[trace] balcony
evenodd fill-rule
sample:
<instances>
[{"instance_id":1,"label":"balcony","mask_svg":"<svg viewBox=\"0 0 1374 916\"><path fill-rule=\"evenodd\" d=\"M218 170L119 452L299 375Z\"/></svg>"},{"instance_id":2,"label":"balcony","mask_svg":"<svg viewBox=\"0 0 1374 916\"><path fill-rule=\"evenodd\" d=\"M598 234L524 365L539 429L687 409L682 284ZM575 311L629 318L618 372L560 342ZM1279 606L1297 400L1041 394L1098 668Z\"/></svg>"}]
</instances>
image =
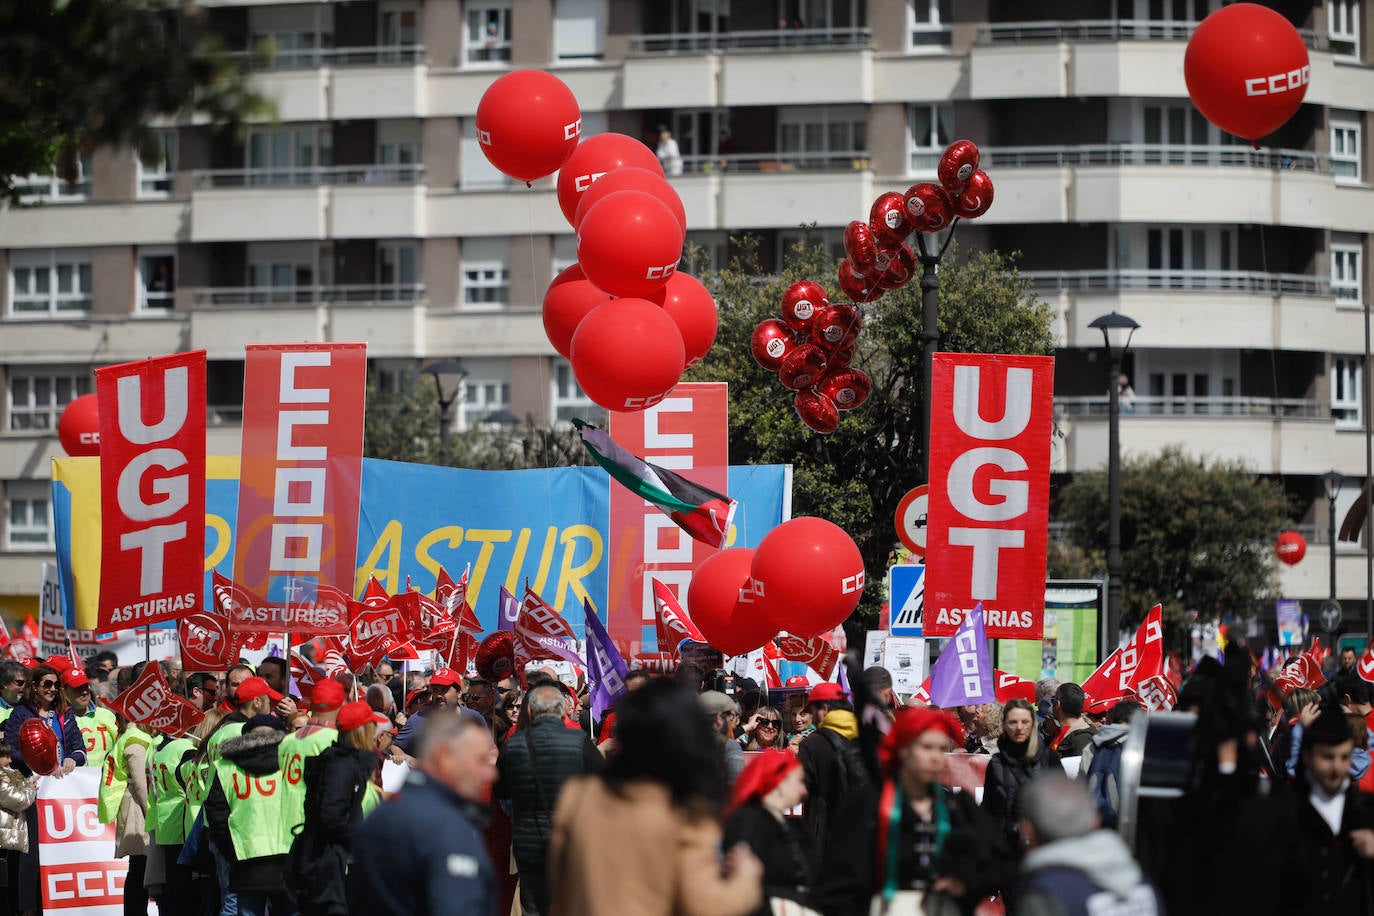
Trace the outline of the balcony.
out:
<instances>
[{"instance_id":1,"label":"balcony","mask_svg":"<svg viewBox=\"0 0 1374 916\"><path fill-rule=\"evenodd\" d=\"M1256 150L1246 145L1107 144L1097 145L980 148L981 164L985 169L1103 166L1179 166L1244 168L1274 171L1291 171L1330 175L1332 171L1329 155L1305 150L1273 149ZM938 161L937 155L930 165L930 171Z\"/></svg>"},{"instance_id":2,"label":"balcony","mask_svg":"<svg viewBox=\"0 0 1374 916\"><path fill-rule=\"evenodd\" d=\"M1147 41L1187 42L1199 23L1195 21L1137 20L1086 20L1082 21L1049 21L986 23L978 25L975 41L976 46L1015 44L1082 42L1114 42ZM1329 44L1325 35L1302 29L1300 33L1309 49L1326 50Z\"/></svg>"},{"instance_id":3,"label":"balcony","mask_svg":"<svg viewBox=\"0 0 1374 916\"><path fill-rule=\"evenodd\" d=\"M406 118L424 116L427 61L424 45L281 50L270 54L247 51L233 55L246 63L257 89L274 101L279 121L323 121L362 118Z\"/></svg>"},{"instance_id":4,"label":"balcony","mask_svg":"<svg viewBox=\"0 0 1374 916\"><path fill-rule=\"evenodd\" d=\"M177 315L94 315L82 313L69 319L31 318L4 321L4 331L0 335L0 361L8 363L68 363L76 353L99 364L110 364L147 358L149 354L180 352L187 349L185 318Z\"/></svg>"},{"instance_id":5,"label":"balcony","mask_svg":"<svg viewBox=\"0 0 1374 916\"><path fill-rule=\"evenodd\" d=\"M639 57L670 54L700 54L708 52L765 51L792 52L800 50L868 48L872 46L871 30L864 28L821 28L718 32L647 34L630 35L628 39L628 57Z\"/></svg>"},{"instance_id":6,"label":"balcony","mask_svg":"<svg viewBox=\"0 0 1374 916\"><path fill-rule=\"evenodd\" d=\"M422 45L395 45L387 46L276 50L265 53L254 51L243 51L230 54L231 58L246 62L250 71L263 71L313 69L328 67L385 66L413 66L426 63L426 48Z\"/></svg>"},{"instance_id":7,"label":"balcony","mask_svg":"<svg viewBox=\"0 0 1374 916\"><path fill-rule=\"evenodd\" d=\"M226 188L339 185L409 185L425 182L425 169L422 163L406 164L376 164L289 168L261 168L198 170L192 172L193 187L197 189Z\"/></svg>"}]
</instances>

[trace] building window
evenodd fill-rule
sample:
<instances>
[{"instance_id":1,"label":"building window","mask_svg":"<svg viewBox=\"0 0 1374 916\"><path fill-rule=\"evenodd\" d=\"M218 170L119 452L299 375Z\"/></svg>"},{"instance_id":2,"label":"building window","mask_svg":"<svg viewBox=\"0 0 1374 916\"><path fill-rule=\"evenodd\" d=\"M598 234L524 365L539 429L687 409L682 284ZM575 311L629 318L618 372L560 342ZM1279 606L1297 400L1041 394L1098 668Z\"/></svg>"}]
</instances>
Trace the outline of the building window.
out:
<instances>
[{"instance_id":1,"label":"building window","mask_svg":"<svg viewBox=\"0 0 1374 916\"><path fill-rule=\"evenodd\" d=\"M860 106L836 106L832 107L801 107L780 109L777 148L783 163L797 168L867 168L867 112Z\"/></svg>"},{"instance_id":2,"label":"building window","mask_svg":"<svg viewBox=\"0 0 1374 916\"><path fill-rule=\"evenodd\" d=\"M384 301L413 301L418 286L417 249L413 243L386 242L378 244L377 255L377 280L379 287L379 297Z\"/></svg>"},{"instance_id":3,"label":"building window","mask_svg":"<svg viewBox=\"0 0 1374 916\"><path fill-rule=\"evenodd\" d=\"M1338 304L1358 306L1362 304L1362 250L1358 244L1333 244L1331 252L1331 286L1333 295Z\"/></svg>"},{"instance_id":4,"label":"building window","mask_svg":"<svg viewBox=\"0 0 1374 916\"><path fill-rule=\"evenodd\" d=\"M470 379L465 382L464 396L459 424L460 428L466 429L475 424L483 423L488 415L496 411L509 410L510 402L510 386L508 382Z\"/></svg>"},{"instance_id":5,"label":"building window","mask_svg":"<svg viewBox=\"0 0 1374 916\"><path fill-rule=\"evenodd\" d=\"M492 310L508 308L510 302L510 290L509 243L502 239L469 239L463 243L463 301L465 309L476 310Z\"/></svg>"},{"instance_id":6,"label":"building window","mask_svg":"<svg viewBox=\"0 0 1374 916\"><path fill-rule=\"evenodd\" d=\"M59 177L57 168L52 174L40 175L34 174L15 180L15 186L24 202L45 201L69 201L89 199L91 191L92 159L90 154L81 153L68 163L71 169L70 180Z\"/></svg>"},{"instance_id":7,"label":"building window","mask_svg":"<svg viewBox=\"0 0 1374 916\"><path fill-rule=\"evenodd\" d=\"M598 60L603 56L605 28L603 0L556 0L554 45L557 59L561 61L580 60Z\"/></svg>"},{"instance_id":8,"label":"building window","mask_svg":"<svg viewBox=\"0 0 1374 916\"><path fill-rule=\"evenodd\" d=\"M12 431L55 430L61 411L75 398L91 392L92 387L90 371L71 369L41 371L10 369L7 387L7 428Z\"/></svg>"},{"instance_id":9,"label":"building window","mask_svg":"<svg viewBox=\"0 0 1374 916\"><path fill-rule=\"evenodd\" d=\"M7 524L6 531L6 548L10 550L42 550L51 549L53 545L53 528L50 491L52 485L45 481L8 481L5 487Z\"/></svg>"},{"instance_id":10,"label":"building window","mask_svg":"<svg viewBox=\"0 0 1374 916\"><path fill-rule=\"evenodd\" d=\"M409 6L388 6L382 6L379 16L379 44L384 48L409 48L419 44L419 12L417 8Z\"/></svg>"},{"instance_id":11,"label":"building window","mask_svg":"<svg viewBox=\"0 0 1374 916\"><path fill-rule=\"evenodd\" d=\"M1156 227L1117 226L1114 233L1115 263L1119 269L1135 272L1123 276L1122 282L1141 288L1227 289L1234 279L1223 275L1237 269L1237 233L1231 228Z\"/></svg>"},{"instance_id":12,"label":"building window","mask_svg":"<svg viewBox=\"0 0 1374 916\"><path fill-rule=\"evenodd\" d=\"M169 250L141 250L139 254L139 270L138 283L140 292L138 306L140 311L156 313L170 312L174 306L175 283L175 255Z\"/></svg>"},{"instance_id":13,"label":"building window","mask_svg":"<svg viewBox=\"0 0 1374 916\"><path fill-rule=\"evenodd\" d=\"M1331 367L1331 400L1332 414L1338 429L1360 429L1363 423L1362 412L1362 359L1358 357L1333 357Z\"/></svg>"},{"instance_id":14,"label":"building window","mask_svg":"<svg viewBox=\"0 0 1374 916\"><path fill-rule=\"evenodd\" d=\"M332 134L329 126L304 126L306 127L252 131L247 146L247 168L251 171L247 182L254 185L275 184L314 184L320 181L319 168L332 165Z\"/></svg>"},{"instance_id":15,"label":"building window","mask_svg":"<svg viewBox=\"0 0 1374 916\"><path fill-rule=\"evenodd\" d=\"M15 316L34 316L59 315L90 312L91 304L91 265L88 254L59 250L46 251L12 256L10 274L11 283L10 313Z\"/></svg>"},{"instance_id":16,"label":"building window","mask_svg":"<svg viewBox=\"0 0 1374 916\"><path fill-rule=\"evenodd\" d=\"M575 417L593 422L599 421L603 412L582 390L577 383L570 362L560 358L554 360L552 379L552 405L554 422L567 423Z\"/></svg>"},{"instance_id":17,"label":"building window","mask_svg":"<svg viewBox=\"0 0 1374 916\"><path fill-rule=\"evenodd\" d=\"M142 149L138 158L139 185L138 196L142 198L155 198L169 196L173 189L173 183L176 166L177 138L175 130L157 130L147 145Z\"/></svg>"},{"instance_id":18,"label":"building window","mask_svg":"<svg viewBox=\"0 0 1374 916\"><path fill-rule=\"evenodd\" d=\"M511 58L511 5L509 0L483 0L468 6L466 14L466 60L470 63L508 63Z\"/></svg>"},{"instance_id":19,"label":"building window","mask_svg":"<svg viewBox=\"0 0 1374 916\"><path fill-rule=\"evenodd\" d=\"M950 23L951 19L950 0L907 0L910 47L916 49L947 46L951 40Z\"/></svg>"},{"instance_id":20,"label":"building window","mask_svg":"<svg viewBox=\"0 0 1374 916\"><path fill-rule=\"evenodd\" d=\"M910 106L908 112L910 145L909 168L912 174L934 174L942 154L952 140L953 126L953 108L949 105L918 104Z\"/></svg>"},{"instance_id":21,"label":"building window","mask_svg":"<svg viewBox=\"0 0 1374 916\"><path fill-rule=\"evenodd\" d=\"M1360 54L1359 40L1360 26L1360 0L1327 0L1326 7L1329 37L1331 49L1334 53L1358 58Z\"/></svg>"},{"instance_id":22,"label":"building window","mask_svg":"<svg viewBox=\"0 0 1374 916\"><path fill-rule=\"evenodd\" d=\"M1358 182L1361 177L1361 127L1360 114L1353 112L1333 112L1331 116L1331 157L1332 173L1337 181Z\"/></svg>"}]
</instances>

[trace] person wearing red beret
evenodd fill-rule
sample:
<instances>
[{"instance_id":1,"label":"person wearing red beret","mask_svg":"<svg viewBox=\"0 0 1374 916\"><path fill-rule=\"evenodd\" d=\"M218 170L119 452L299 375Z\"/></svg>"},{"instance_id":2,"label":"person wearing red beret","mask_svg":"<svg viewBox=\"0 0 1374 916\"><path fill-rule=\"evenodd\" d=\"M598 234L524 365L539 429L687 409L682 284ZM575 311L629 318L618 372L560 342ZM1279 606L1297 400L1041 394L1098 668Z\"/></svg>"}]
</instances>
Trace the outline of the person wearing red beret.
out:
<instances>
[{"instance_id":1,"label":"person wearing red beret","mask_svg":"<svg viewBox=\"0 0 1374 916\"><path fill-rule=\"evenodd\" d=\"M774 900L786 913L815 911L810 886L815 858L798 820L787 813L803 801L807 793L804 770L795 755L785 750L766 749L747 764L736 783L726 813L723 842L724 849L739 843L747 844L763 863L763 889L766 900L753 916L770 916Z\"/></svg>"}]
</instances>

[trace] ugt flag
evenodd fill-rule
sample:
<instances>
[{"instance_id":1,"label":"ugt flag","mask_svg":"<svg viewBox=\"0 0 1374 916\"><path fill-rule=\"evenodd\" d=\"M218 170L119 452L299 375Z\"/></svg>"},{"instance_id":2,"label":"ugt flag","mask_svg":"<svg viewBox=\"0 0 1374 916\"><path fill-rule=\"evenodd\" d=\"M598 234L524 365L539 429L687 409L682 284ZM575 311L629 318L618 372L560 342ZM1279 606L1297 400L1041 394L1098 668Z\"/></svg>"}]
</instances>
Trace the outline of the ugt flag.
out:
<instances>
[{"instance_id":1,"label":"ugt flag","mask_svg":"<svg viewBox=\"0 0 1374 916\"><path fill-rule=\"evenodd\" d=\"M984 622L982 605L980 601L965 617L954 637L932 667L929 690L931 706L944 708L994 702L996 698L996 685L994 669L991 662Z\"/></svg>"}]
</instances>

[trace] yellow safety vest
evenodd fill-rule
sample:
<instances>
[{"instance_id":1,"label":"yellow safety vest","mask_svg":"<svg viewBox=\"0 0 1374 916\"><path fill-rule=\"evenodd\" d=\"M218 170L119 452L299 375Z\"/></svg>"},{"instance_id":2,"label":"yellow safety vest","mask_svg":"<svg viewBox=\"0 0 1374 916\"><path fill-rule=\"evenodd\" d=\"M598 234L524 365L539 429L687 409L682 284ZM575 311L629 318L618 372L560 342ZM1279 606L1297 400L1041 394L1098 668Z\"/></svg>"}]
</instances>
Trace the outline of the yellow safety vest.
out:
<instances>
[{"instance_id":1,"label":"yellow safety vest","mask_svg":"<svg viewBox=\"0 0 1374 916\"><path fill-rule=\"evenodd\" d=\"M279 767L283 778L282 793L281 829L284 841L289 847L295 836L295 828L303 823L305 799L304 766L306 759L316 756L337 740L338 732L335 728L324 726L306 726L312 730L303 736L300 731L287 735L279 745L278 754Z\"/></svg>"},{"instance_id":2,"label":"yellow safety vest","mask_svg":"<svg viewBox=\"0 0 1374 916\"><path fill-rule=\"evenodd\" d=\"M143 731L134 723L130 723L127 729L122 733L105 760L104 771L98 794L98 818L101 823L115 823L126 789L128 776L124 753L129 744L141 744L146 748L150 746L153 740L150 734Z\"/></svg>"},{"instance_id":3,"label":"yellow safety vest","mask_svg":"<svg viewBox=\"0 0 1374 916\"><path fill-rule=\"evenodd\" d=\"M168 742L154 752L149 769L154 795L148 818L148 825L154 831L158 845L175 845L184 843L186 836L186 827L184 823L184 811L186 804L185 788L180 773L182 756L195 745L189 738L180 738Z\"/></svg>"},{"instance_id":4,"label":"yellow safety vest","mask_svg":"<svg viewBox=\"0 0 1374 916\"><path fill-rule=\"evenodd\" d=\"M280 828L281 804L284 796L281 790L282 774L278 772L262 776L252 776L231 761L220 759L215 765L216 776L225 795L230 811L228 825L232 838L236 857L239 861L277 855L285 855L289 850L289 844L284 842Z\"/></svg>"},{"instance_id":5,"label":"yellow safety vest","mask_svg":"<svg viewBox=\"0 0 1374 916\"><path fill-rule=\"evenodd\" d=\"M119 735L118 722L113 712L103 707L97 707L96 709L76 716L76 720L81 733L87 753L87 766L103 767L105 760L115 745Z\"/></svg>"},{"instance_id":6,"label":"yellow safety vest","mask_svg":"<svg viewBox=\"0 0 1374 916\"><path fill-rule=\"evenodd\" d=\"M382 796L380 788L370 781L365 787L365 791L361 806L362 814L365 817L373 811L382 801Z\"/></svg>"},{"instance_id":7,"label":"yellow safety vest","mask_svg":"<svg viewBox=\"0 0 1374 916\"><path fill-rule=\"evenodd\" d=\"M199 763L192 761L185 765L182 776L186 789L186 802L184 824L188 833L195 819L200 813L215 775L214 767L219 758L218 750L223 741L241 735L244 722L233 722L219 726L206 742L206 753Z\"/></svg>"}]
</instances>

